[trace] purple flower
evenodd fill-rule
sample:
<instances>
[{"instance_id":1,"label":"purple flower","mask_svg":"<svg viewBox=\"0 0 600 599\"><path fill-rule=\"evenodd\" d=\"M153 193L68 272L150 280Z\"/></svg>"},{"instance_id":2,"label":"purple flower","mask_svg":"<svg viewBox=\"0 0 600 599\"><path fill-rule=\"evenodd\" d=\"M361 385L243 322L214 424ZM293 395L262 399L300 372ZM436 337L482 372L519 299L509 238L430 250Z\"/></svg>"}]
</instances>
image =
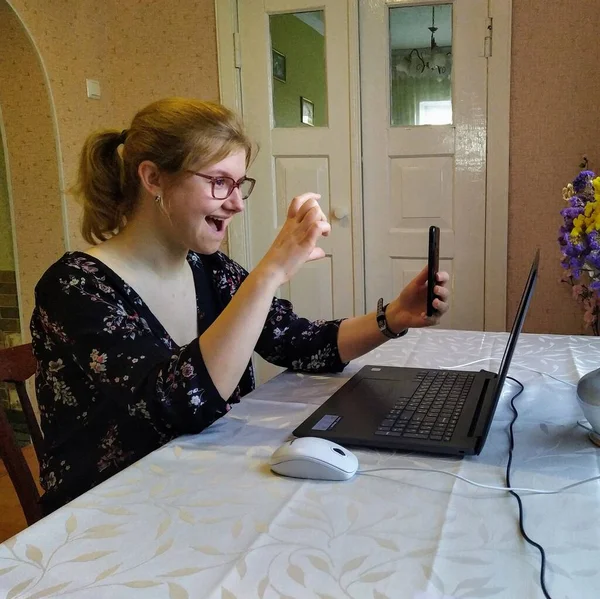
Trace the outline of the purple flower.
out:
<instances>
[{"instance_id":1,"label":"purple flower","mask_svg":"<svg viewBox=\"0 0 600 599\"><path fill-rule=\"evenodd\" d=\"M560 213L565 219L569 219L572 222L575 218L584 212L584 206L570 206L560 211Z\"/></svg>"},{"instance_id":2,"label":"purple flower","mask_svg":"<svg viewBox=\"0 0 600 599\"><path fill-rule=\"evenodd\" d=\"M570 239L564 247L564 254L569 257L573 258L577 258L582 254L584 250L581 243L575 243Z\"/></svg>"},{"instance_id":3,"label":"purple flower","mask_svg":"<svg viewBox=\"0 0 600 599\"><path fill-rule=\"evenodd\" d=\"M592 251L596 251L600 250L600 245L599 232L596 230L594 230L588 234L588 242L589 246Z\"/></svg>"},{"instance_id":4,"label":"purple flower","mask_svg":"<svg viewBox=\"0 0 600 599\"><path fill-rule=\"evenodd\" d=\"M587 200L582 198L577 195L573 195L568 201L569 206L575 208L584 208L587 202Z\"/></svg>"},{"instance_id":5,"label":"purple flower","mask_svg":"<svg viewBox=\"0 0 600 599\"><path fill-rule=\"evenodd\" d=\"M586 258L586 262L591 266L597 270L600 270L600 251L596 250L592 250L587 254Z\"/></svg>"},{"instance_id":6,"label":"purple flower","mask_svg":"<svg viewBox=\"0 0 600 599\"><path fill-rule=\"evenodd\" d=\"M596 175L591 171L586 170L580 172L573 182L573 190L575 194L567 200L567 206L560 211L563 221L558 232L557 240L562 256L560 264L564 270L561 281L569 283L573 288L573 295L578 302L582 304L585 311L584 319L588 325L593 324L598 335L597 326L600 303L600 274L600 247L600 232L595 230L582 234L575 238L571 236L574 220L585 212L585 208L589 203L594 201L594 190L592 182Z\"/></svg>"},{"instance_id":7,"label":"purple flower","mask_svg":"<svg viewBox=\"0 0 600 599\"><path fill-rule=\"evenodd\" d=\"M586 191L591 181L595 176L594 172L586 170L579 173L573 182L573 187L576 194Z\"/></svg>"}]
</instances>

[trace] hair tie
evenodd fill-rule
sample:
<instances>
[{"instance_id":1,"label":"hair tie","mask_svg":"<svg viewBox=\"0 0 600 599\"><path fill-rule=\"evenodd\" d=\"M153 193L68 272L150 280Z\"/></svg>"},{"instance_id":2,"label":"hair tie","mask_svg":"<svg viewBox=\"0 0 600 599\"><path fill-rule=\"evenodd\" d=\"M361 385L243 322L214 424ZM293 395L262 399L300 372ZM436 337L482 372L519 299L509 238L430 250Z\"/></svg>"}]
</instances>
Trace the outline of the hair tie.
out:
<instances>
[{"instance_id":1,"label":"hair tie","mask_svg":"<svg viewBox=\"0 0 600 599\"><path fill-rule=\"evenodd\" d=\"M120 133L119 140L119 144L123 144L125 143L128 131L129 130L125 129Z\"/></svg>"}]
</instances>

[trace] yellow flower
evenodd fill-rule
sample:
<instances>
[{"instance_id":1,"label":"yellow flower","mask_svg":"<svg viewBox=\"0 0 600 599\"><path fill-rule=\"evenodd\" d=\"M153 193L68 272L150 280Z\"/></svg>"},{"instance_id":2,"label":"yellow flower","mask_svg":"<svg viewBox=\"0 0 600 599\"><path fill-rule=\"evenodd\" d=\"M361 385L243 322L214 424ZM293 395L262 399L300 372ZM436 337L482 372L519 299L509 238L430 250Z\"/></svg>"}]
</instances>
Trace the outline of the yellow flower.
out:
<instances>
[{"instance_id":1,"label":"yellow flower","mask_svg":"<svg viewBox=\"0 0 600 599\"><path fill-rule=\"evenodd\" d=\"M600 202L600 176L599 176L592 180L595 193L595 198L596 202Z\"/></svg>"},{"instance_id":2,"label":"yellow flower","mask_svg":"<svg viewBox=\"0 0 600 599\"><path fill-rule=\"evenodd\" d=\"M583 229L587 228L584 215L579 215L574 219L573 224L573 228L571 232L571 237L577 238L583 234Z\"/></svg>"}]
</instances>

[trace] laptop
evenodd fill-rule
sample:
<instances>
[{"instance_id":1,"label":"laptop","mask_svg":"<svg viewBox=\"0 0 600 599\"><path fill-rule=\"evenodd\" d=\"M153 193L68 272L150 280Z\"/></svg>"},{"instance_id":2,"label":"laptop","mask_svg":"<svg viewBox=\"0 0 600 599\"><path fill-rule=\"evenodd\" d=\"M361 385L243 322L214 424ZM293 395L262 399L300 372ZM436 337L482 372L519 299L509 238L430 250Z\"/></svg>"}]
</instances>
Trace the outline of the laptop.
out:
<instances>
[{"instance_id":1,"label":"laptop","mask_svg":"<svg viewBox=\"0 0 600 599\"><path fill-rule=\"evenodd\" d=\"M459 370L445 370L367 365L360 370L298 427L292 433L298 437L308 436L324 438L342 445L411 451L462 456L479 454L484 446L503 387L536 283L539 261L539 250L537 250L526 283L498 373L482 370L478 372Z\"/></svg>"}]
</instances>

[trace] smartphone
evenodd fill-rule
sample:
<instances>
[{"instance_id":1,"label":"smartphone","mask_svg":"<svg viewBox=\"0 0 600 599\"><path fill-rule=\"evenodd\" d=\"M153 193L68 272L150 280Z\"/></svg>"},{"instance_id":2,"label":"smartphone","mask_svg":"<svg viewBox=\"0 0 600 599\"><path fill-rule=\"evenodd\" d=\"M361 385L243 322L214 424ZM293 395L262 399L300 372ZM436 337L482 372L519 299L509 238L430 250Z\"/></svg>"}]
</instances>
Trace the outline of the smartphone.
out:
<instances>
[{"instance_id":1,"label":"smartphone","mask_svg":"<svg viewBox=\"0 0 600 599\"><path fill-rule=\"evenodd\" d=\"M426 312L427 316L434 316L437 312L433 305L433 300L437 297L434 293L434 287L437 285L436 276L439 270L439 257L440 229L436 226L430 226L429 230L428 253L428 274L427 297L427 305Z\"/></svg>"}]
</instances>

